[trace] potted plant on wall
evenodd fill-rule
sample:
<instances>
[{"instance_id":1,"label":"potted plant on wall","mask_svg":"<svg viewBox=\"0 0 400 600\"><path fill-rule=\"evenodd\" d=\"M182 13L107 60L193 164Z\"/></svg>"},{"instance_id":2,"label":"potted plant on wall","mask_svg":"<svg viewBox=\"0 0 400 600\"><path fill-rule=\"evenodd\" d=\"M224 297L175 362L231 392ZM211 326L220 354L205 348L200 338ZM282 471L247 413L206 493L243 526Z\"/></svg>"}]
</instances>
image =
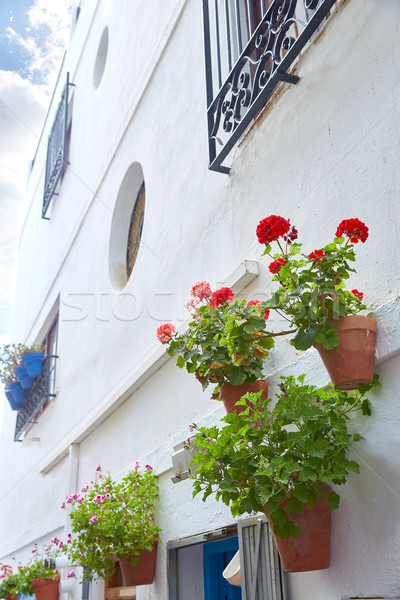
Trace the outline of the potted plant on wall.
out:
<instances>
[{"instance_id":1,"label":"potted plant on wall","mask_svg":"<svg viewBox=\"0 0 400 600\"><path fill-rule=\"evenodd\" d=\"M9 565L0 565L0 598L9 599L16 598L20 595L25 596L32 596L35 594L37 600L58 600L58 589L60 578L60 573L47 565L44 557L39 556L36 547L31 551L34 555L32 559L25 565L19 564L14 568ZM45 551L46 556L54 555L48 547Z\"/></svg>"},{"instance_id":2,"label":"potted plant on wall","mask_svg":"<svg viewBox=\"0 0 400 600\"><path fill-rule=\"evenodd\" d=\"M266 322L270 313L257 301L235 300L231 289L225 287L212 292L209 283L203 281L195 284L191 291L191 298L187 306L193 318L185 332L177 334L175 327L170 323L163 324L157 330L157 337L162 343L168 344L167 355L172 356L177 355L177 366L181 368L185 367L189 373L193 373L200 382L204 390L211 384L216 384L212 397L222 399L228 412L233 409L236 401L247 391L268 390L267 383L263 378L263 361L268 355L269 351L274 345L273 337L284 333L271 333L266 330Z\"/></svg>"},{"instance_id":3,"label":"potted plant on wall","mask_svg":"<svg viewBox=\"0 0 400 600\"><path fill-rule=\"evenodd\" d=\"M27 396L27 391L22 386L15 371L16 368L21 365L22 357L25 346L21 344L5 344L1 347L0 358L0 379L5 389L6 396L11 406L12 410L18 410L22 408Z\"/></svg>"},{"instance_id":4,"label":"potted plant on wall","mask_svg":"<svg viewBox=\"0 0 400 600\"><path fill-rule=\"evenodd\" d=\"M14 573L13 566L5 564L0 564L0 598L4 600L16 600L18 591L18 586L17 581L18 577L18 573Z\"/></svg>"},{"instance_id":5,"label":"potted plant on wall","mask_svg":"<svg viewBox=\"0 0 400 600\"><path fill-rule=\"evenodd\" d=\"M154 522L154 503L158 496L157 479L150 464L141 471L137 462L135 468L118 482L113 480L110 474L104 476L99 465L96 470L96 480L83 488L80 493L68 494L60 508L65 509L70 505L72 509L69 513L71 531L65 544L56 538L52 540L70 559L74 563L85 567L85 577L92 579L94 575L104 579L113 573L116 561L119 561L126 585L143 585L152 583L155 571L158 534L161 530Z\"/></svg>"},{"instance_id":6,"label":"potted plant on wall","mask_svg":"<svg viewBox=\"0 0 400 600\"><path fill-rule=\"evenodd\" d=\"M265 246L265 254L273 259L268 268L273 275L273 280L279 283L279 288L264 305L277 311L290 321L295 330L291 343L299 350L305 350L313 345L317 348L335 386L341 389L355 389L362 383L369 383L373 378L376 323L371 317L358 314L367 308L362 302L363 293L356 290L346 290L345 282L355 270L349 264L355 261L354 245L360 241L364 244L368 237L368 227L358 219L346 219L339 224L334 240L325 246L306 255L301 253L302 244L296 242L297 230L290 225L290 221L274 214L259 222L257 229L258 240ZM272 242L278 245L278 253L272 253Z\"/></svg>"},{"instance_id":7,"label":"potted plant on wall","mask_svg":"<svg viewBox=\"0 0 400 600\"><path fill-rule=\"evenodd\" d=\"M347 425L350 413L360 410L365 416L370 414L369 400L364 396L371 388L380 384L376 376L371 383L350 394L333 388L332 384L320 389L305 383L303 375L296 379L291 376L282 378L281 391L273 408L268 408L270 399L255 401L254 394L248 394L254 405L253 412L245 408L246 396L238 402L245 409L240 414L230 413L221 420L225 422L223 427L193 427L198 431L186 444L194 453L191 470L194 486L193 496L202 492L204 500L215 491L216 497L230 507L233 516L254 511L264 511L270 524L285 571L294 572L328 568L330 556L330 512L339 506L339 495L329 486L345 484L349 472L359 472L359 463L348 458L347 453L352 444L362 439L359 434L348 432ZM255 420L259 427L252 427Z\"/></svg>"}]
</instances>

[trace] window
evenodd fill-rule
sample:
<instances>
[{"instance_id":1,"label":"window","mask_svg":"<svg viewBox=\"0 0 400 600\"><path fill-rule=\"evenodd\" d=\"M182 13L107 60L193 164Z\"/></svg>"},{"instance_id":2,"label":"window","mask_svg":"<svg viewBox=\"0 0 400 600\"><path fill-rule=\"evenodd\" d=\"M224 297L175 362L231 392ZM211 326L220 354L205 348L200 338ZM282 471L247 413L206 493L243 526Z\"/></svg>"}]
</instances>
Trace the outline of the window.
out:
<instances>
[{"instance_id":1,"label":"window","mask_svg":"<svg viewBox=\"0 0 400 600\"><path fill-rule=\"evenodd\" d=\"M293 0L287 3L280 0L203 0L203 11L209 151L209 169L228 174L229 168L221 164L266 104L279 84L283 82L294 84L300 79L288 71L296 61L304 47L338 0Z\"/></svg>"},{"instance_id":2,"label":"window","mask_svg":"<svg viewBox=\"0 0 400 600\"><path fill-rule=\"evenodd\" d=\"M111 226L109 248L109 270L110 282L114 290L118 292L123 290L131 277L134 266L140 255L140 246L143 230L146 194L144 176L141 165L137 162L132 162L126 171L121 183L113 211Z\"/></svg>"},{"instance_id":3,"label":"window","mask_svg":"<svg viewBox=\"0 0 400 600\"><path fill-rule=\"evenodd\" d=\"M55 377L56 367L57 349L58 327L58 314L55 320L49 330L43 342L45 363L47 361L46 367L48 379L47 388L47 392L50 394L54 394L55 386Z\"/></svg>"},{"instance_id":4,"label":"window","mask_svg":"<svg viewBox=\"0 0 400 600\"><path fill-rule=\"evenodd\" d=\"M44 193L42 211L42 219L49 219L46 215L52 198L56 193L57 186L68 162L68 152L69 138L71 131L71 120L69 116L69 87L73 85L69 81L69 73L67 73L67 78L51 131L48 140L45 177Z\"/></svg>"}]
</instances>

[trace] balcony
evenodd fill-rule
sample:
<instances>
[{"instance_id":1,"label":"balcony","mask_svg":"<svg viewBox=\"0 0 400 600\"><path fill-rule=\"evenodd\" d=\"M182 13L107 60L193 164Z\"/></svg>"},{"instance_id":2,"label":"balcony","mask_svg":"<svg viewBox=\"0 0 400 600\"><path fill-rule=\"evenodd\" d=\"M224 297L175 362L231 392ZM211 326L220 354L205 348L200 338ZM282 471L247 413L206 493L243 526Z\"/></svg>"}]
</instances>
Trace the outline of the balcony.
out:
<instances>
[{"instance_id":1,"label":"balcony","mask_svg":"<svg viewBox=\"0 0 400 600\"><path fill-rule=\"evenodd\" d=\"M208 132L209 150L209 169L229 174L229 168L222 165L223 161L263 108L281 82L296 84L300 78L288 71L295 63L301 52L324 21L337 0L203 0Z\"/></svg>"},{"instance_id":2,"label":"balcony","mask_svg":"<svg viewBox=\"0 0 400 600\"><path fill-rule=\"evenodd\" d=\"M14 441L22 441L20 436L25 432L35 423L38 416L44 408L50 398L55 397L54 389L55 385L56 363L57 355L47 355L43 362L43 370L41 375L36 378L33 388L29 391L28 396L22 408L18 410L14 437Z\"/></svg>"}]
</instances>

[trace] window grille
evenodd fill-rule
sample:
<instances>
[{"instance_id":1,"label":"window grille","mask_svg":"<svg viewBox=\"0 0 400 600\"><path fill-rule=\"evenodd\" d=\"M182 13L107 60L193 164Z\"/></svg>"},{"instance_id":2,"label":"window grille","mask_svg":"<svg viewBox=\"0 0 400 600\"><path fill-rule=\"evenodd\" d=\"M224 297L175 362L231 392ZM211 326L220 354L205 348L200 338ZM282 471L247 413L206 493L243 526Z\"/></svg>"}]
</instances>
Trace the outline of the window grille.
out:
<instances>
[{"instance_id":1,"label":"window grille","mask_svg":"<svg viewBox=\"0 0 400 600\"><path fill-rule=\"evenodd\" d=\"M68 94L69 86L74 84L69 83L69 74L68 72L66 82L49 137L48 142L46 162L44 193L42 211L42 219L49 219L46 216L52 197L56 194L55 190L65 167L68 163L67 158L68 118Z\"/></svg>"},{"instance_id":2,"label":"window grille","mask_svg":"<svg viewBox=\"0 0 400 600\"><path fill-rule=\"evenodd\" d=\"M265 105L280 82L296 84L300 78L287 71L292 67L302 50L327 16L337 0L203 0L203 11L209 153L209 169L228 174L229 168L221 164L225 158Z\"/></svg>"},{"instance_id":3,"label":"window grille","mask_svg":"<svg viewBox=\"0 0 400 600\"><path fill-rule=\"evenodd\" d=\"M129 227L126 262L127 279L129 279L133 269L137 256L141 239L143 227L145 202L145 186L143 182L138 193L132 214Z\"/></svg>"},{"instance_id":4,"label":"window grille","mask_svg":"<svg viewBox=\"0 0 400 600\"><path fill-rule=\"evenodd\" d=\"M22 408L18 410L14 437L14 441L22 441L20 436L32 426L36 421L36 419L47 403L50 398L56 396L51 389L51 383L55 378L55 372L57 355L48 354L43 361L43 370L41 375L36 378L33 388L29 392L26 400Z\"/></svg>"}]
</instances>

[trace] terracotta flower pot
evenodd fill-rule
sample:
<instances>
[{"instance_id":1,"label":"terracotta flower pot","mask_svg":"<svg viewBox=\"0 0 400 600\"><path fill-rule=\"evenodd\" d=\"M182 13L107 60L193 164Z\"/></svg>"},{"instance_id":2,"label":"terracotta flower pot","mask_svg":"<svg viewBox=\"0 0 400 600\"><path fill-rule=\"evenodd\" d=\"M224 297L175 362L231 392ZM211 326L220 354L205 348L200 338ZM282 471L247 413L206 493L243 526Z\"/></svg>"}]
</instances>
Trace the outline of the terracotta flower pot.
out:
<instances>
[{"instance_id":1,"label":"terracotta flower pot","mask_svg":"<svg viewBox=\"0 0 400 600\"><path fill-rule=\"evenodd\" d=\"M268 382L265 380L258 380L251 383L244 383L236 386L229 383L226 383L221 386L219 392L221 400L222 400L227 413L232 413L234 410L238 415L246 408L242 406L235 406L235 403L244 395L248 392L257 392L264 389L264 391L261 397L263 399L267 398L268 390ZM248 407L252 408L252 403L247 403Z\"/></svg>"},{"instance_id":2,"label":"terracotta flower pot","mask_svg":"<svg viewBox=\"0 0 400 600\"><path fill-rule=\"evenodd\" d=\"M286 510L291 519L300 526L300 532L296 538L282 539L273 534L274 539L284 568L286 572L298 572L327 569L330 563L330 540L331 510L326 500L318 499L314 508L310 511L306 506L300 515L286 509L286 500L279 505ZM321 484L325 499L330 491L330 487L326 484ZM273 528L272 520L268 513L264 510L272 532Z\"/></svg>"},{"instance_id":3,"label":"terracotta flower pot","mask_svg":"<svg viewBox=\"0 0 400 600\"><path fill-rule=\"evenodd\" d=\"M140 552L138 564L134 565L131 564L131 557L128 557L125 561L119 560L120 565L124 580L126 586L134 586L147 585L153 582L155 574L156 558L158 542L153 542L153 549L149 551L144 550Z\"/></svg>"},{"instance_id":4,"label":"terracotta flower pot","mask_svg":"<svg viewBox=\"0 0 400 600\"><path fill-rule=\"evenodd\" d=\"M376 322L373 318L359 315L351 315L330 321L338 332L340 341L339 346L331 350L327 350L320 344L315 343L314 346L318 351L324 364L335 387L342 390L350 390L357 389L360 384L370 383L373 379L374 369Z\"/></svg>"},{"instance_id":5,"label":"terracotta flower pot","mask_svg":"<svg viewBox=\"0 0 400 600\"><path fill-rule=\"evenodd\" d=\"M60 573L58 571L55 579L40 578L34 579L31 581L35 594L37 600L58 600L59 592Z\"/></svg>"}]
</instances>

